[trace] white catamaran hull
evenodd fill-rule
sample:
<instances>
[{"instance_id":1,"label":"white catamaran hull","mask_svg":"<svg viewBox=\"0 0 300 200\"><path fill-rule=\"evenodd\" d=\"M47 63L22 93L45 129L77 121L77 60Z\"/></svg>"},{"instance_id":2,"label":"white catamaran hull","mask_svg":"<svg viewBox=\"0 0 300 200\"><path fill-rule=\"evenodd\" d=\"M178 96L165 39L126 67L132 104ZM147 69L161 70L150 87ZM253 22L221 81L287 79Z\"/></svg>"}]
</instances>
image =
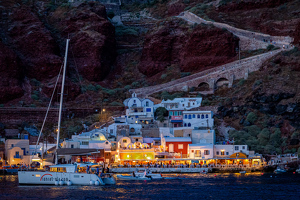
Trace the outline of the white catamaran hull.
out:
<instances>
[{"instance_id":1,"label":"white catamaran hull","mask_svg":"<svg viewBox=\"0 0 300 200\"><path fill-rule=\"evenodd\" d=\"M18 175L19 184L35 184L39 185L43 184L44 185L55 185L59 184L61 185L65 185L69 184L70 185L105 185L105 184L102 179L101 179L95 174L75 173L51 172L29 171L20 171L19 170Z\"/></svg>"}]
</instances>

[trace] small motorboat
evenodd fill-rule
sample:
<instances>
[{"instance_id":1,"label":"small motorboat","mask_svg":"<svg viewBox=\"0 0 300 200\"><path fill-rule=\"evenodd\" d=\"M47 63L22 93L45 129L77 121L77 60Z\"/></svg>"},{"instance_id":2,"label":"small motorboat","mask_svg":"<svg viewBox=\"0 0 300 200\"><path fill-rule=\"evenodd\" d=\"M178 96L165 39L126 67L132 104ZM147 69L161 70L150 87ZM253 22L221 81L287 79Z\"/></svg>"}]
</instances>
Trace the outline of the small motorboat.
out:
<instances>
[{"instance_id":1,"label":"small motorboat","mask_svg":"<svg viewBox=\"0 0 300 200\"><path fill-rule=\"evenodd\" d=\"M201 171L200 170L200 174L205 174L209 173L205 170Z\"/></svg>"},{"instance_id":2,"label":"small motorboat","mask_svg":"<svg viewBox=\"0 0 300 200\"><path fill-rule=\"evenodd\" d=\"M153 180L149 177L144 177L146 176L140 177L142 176L131 176L117 175L117 178L120 180Z\"/></svg>"},{"instance_id":3,"label":"small motorboat","mask_svg":"<svg viewBox=\"0 0 300 200\"><path fill-rule=\"evenodd\" d=\"M164 178L160 175L162 174L153 174L150 170L144 169L145 170L141 170L133 172L134 174L134 176L139 177L145 177L143 176L147 177L151 177L151 179L160 179Z\"/></svg>"},{"instance_id":4,"label":"small motorboat","mask_svg":"<svg viewBox=\"0 0 300 200\"><path fill-rule=\"evenodd\" d=\"M116 182L112 174L110 173L102 173L100 176L100 177L105 184L110 185L116 184Z\"/></svg>"},{"instance_id":5,"label":"small motorboat","mask_svg":"<svg viewBox=\"0 0 300 200\"><path fill-rule=\"evenodd\" d=\"M246 171L241 171L238 173L242 174L246 174Z\"/></svg>"},{"instance_id":6,"label":"small motorboat","mask_svg":"<svg viewBox=\"0 0 300 200\"><path fill-rule=\"evenodd\" d=\"M280 168L276 168L278 169L274 170L274 173L278 174L281 173L285 173L287 171L285 170Z\"/></svg>"}]
</instances>

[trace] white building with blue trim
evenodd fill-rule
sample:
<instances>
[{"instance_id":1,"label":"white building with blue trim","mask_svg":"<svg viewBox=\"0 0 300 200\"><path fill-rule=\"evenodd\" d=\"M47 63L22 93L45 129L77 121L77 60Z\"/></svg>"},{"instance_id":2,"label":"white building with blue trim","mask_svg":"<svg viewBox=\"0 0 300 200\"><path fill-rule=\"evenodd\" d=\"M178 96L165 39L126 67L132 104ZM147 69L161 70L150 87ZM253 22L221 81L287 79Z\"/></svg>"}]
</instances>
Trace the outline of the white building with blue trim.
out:
<instances>
[{"instance_id":1,"label":"white building with blue trim","mask_svg":"<svg viewBox=\"0 0 300 200\"><path fill-rule=\"evenodd\" d=\"M147 98L143 99L138 98L136 95L136 93L133 93L131 98L124 100L123 104L127 107L126 112L126 123L133 124L148 124L154 120L154 111L153 106L154 108L154 102Z\"/></svg>"}]
</instances>

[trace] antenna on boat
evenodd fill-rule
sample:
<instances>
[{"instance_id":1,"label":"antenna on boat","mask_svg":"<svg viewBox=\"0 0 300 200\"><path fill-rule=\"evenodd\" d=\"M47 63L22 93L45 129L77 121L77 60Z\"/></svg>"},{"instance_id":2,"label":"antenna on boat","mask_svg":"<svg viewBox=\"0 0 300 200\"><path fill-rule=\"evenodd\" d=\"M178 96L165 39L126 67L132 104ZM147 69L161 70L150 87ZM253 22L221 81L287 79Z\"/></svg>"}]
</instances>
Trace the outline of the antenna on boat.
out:
<instances>
[{"instance_id":1,"label":"antenna on boat","mask_svg":"<svg viewBox=\"0 0 300 200\"><path fill-rule=\"evenodd\" d=\"M64 61L63 75L62 80L61 94L60 99L59 116L58 123L57 140L56 149L55 164L58 164L58 156L57 151L59 147L59 142L60 134L61 124L62 108L63 99L64 89L65 80L66 70L67 58L68 52L68 48L70 39L67 39L66 44L65 56Z\"/></svg>"}]
</instances>

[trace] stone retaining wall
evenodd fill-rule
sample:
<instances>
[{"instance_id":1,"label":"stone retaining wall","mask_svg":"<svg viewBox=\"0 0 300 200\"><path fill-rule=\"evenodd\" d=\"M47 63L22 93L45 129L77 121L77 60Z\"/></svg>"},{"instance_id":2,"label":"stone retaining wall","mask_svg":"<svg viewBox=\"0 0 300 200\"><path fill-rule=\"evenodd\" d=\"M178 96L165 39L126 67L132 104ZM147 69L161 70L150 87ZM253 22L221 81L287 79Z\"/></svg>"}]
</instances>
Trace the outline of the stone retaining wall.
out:
<instances>
[{"instance_id":1,"label":"stone retaining wall","mask_svg":"<svg viewBox=\"0 0 300 200\"><path fill-rule=\"evenodd\" d=\"M257 71L264 62L277 54L283 50L281 49L278 50L259 55L248 58L238 61L236 61L226 64L210 69L179 79L163 84L143 88L133 89L129 92L135 92L138 96L143 97L157 92L164 91L170 91L168 92L186 90L190 87L197 87L200 83L205 82L209 84L211 89L214 89L215 85L219 78L225 78L231 81L242 78L246 78L247 74L250 72Z\"/></svg>"}]
</instances>

